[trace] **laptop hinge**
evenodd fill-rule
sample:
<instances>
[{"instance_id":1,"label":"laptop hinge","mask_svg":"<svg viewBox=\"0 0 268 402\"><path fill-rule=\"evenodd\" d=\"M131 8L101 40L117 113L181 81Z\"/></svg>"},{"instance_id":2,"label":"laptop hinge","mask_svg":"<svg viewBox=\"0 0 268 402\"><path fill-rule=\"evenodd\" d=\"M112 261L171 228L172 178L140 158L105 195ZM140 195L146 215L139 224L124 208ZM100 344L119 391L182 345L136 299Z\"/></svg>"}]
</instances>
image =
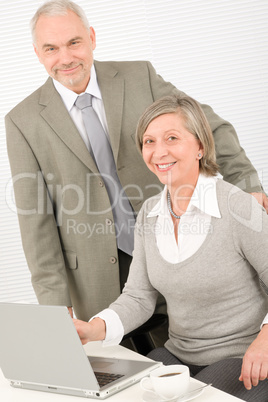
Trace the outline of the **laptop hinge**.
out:
<instances>
[{"instance_id":1,"label":"laptop hinge","mask_svg":"<svg viewBox=\"0 0 268 402\"><path fill-rule=\"evenodd\" d=\"M85 396L85 397L89 398L93 396L95 394L91 391L83 390L83 392Z\"/></svg>"},{"instance_id":2,"label":"laptop hinge","mask_svg":"<svg viewBox=\"0 0 268 402\"><path fill-rule=\"evenodd\" d=\"M22 385L20 381L10 381L11 385L11 386L18 387L22 388Z\"/></svg>"}]
</instances>

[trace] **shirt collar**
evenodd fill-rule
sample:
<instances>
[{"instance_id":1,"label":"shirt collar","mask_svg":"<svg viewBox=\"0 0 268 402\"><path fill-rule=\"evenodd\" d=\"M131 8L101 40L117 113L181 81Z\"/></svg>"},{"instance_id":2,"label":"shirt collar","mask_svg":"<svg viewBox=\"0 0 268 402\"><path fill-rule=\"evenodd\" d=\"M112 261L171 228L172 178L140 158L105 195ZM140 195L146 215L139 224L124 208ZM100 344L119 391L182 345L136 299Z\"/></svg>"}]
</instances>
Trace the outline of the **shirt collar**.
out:
<instances>
[{"instance_id":1,"label":"shirt collar","mask_svg":"<svg viewBox=\"0 0 268 402\"><path fill-rule=\"evenodd\" d=\"M190 201L188 206L187 211L192 211L196 208L200 211L217 218L221 218L217 199L217 195L216 186L217 178L213 177L208 177L202 174L200 174L193 194ZM165 215L168 213L167 200L167 186L165 186L160 199L154 207L146 217L152 217L160 215Z\"/></svg>"},{"instance_id":2,"label":"shirt collar","mask_svg":"<svg viewBox=\"0 0 268 402\"><path fill-rule=\"evenodd\" d=\"M58 81L54 79L53 78L53 82L55 87L57 91L60 95L68 111L70 112L76 100L78 95L73 91L69 89L62 84ZM97 98L102 99L101 93L99 87L97 80L96 71L93 63L91 70L90 79L87 87L85 93L88 93Z\"/></svg>"}]
</instances>

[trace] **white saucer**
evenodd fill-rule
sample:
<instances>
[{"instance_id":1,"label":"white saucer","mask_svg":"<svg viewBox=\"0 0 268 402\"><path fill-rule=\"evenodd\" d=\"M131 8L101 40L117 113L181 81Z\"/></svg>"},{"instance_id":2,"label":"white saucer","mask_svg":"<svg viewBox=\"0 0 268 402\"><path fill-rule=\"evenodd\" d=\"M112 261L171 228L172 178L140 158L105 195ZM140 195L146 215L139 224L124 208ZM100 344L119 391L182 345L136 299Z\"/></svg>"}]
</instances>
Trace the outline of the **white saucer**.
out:
<instances>
[{"instance_id":1,"label":"white saucer","mask_svg":"<svg viewBox=\"0 0 268 402\"><path fill-rule=\"evenodd\" d=\"M187 397L187 395L185 398L181 399L178 396L179 402L184 402L192 400L196 398L202 394L204 390L205 389L197 389L201 387L200 386L196 384L191 384L190 382L189 388L187 392L193 392L193 393ZM145 402L167 402L169 401L165 401L154 392L152 391L145 391L142 396L142 401ZM176 398L172 399L172 402L176 402ZM196 389L198 390L194 393L193 391Z\"/></svg>"}]
</instances>

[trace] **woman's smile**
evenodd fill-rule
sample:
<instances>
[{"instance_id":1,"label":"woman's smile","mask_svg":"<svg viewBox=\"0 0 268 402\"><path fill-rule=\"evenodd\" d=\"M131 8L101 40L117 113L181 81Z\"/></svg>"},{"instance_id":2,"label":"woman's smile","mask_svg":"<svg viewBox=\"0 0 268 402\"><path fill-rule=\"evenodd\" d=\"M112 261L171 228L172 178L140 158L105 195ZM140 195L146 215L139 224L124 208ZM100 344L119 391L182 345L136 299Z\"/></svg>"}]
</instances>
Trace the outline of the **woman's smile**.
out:
<instances>
[{"instance_id":1,"label":"woman's smile","mask_svg":"<svg viewBox=\"0 0 268 402\"><path fill-rule=\"evenodd\" d=\"M173 167L172 166L177 162L170 162L172 163L162 164L156 164L157 167L159 171L166 171L171 170L169 169Z\"/></svg>"}]
</instances>

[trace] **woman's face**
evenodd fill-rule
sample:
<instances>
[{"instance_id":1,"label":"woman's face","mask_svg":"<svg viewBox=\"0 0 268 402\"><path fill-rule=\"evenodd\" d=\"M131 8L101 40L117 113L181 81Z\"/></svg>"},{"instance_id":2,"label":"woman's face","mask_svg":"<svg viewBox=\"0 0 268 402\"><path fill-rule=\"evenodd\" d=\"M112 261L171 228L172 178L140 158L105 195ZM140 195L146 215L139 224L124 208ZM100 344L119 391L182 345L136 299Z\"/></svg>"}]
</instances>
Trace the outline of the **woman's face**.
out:
<instances>
[{"instance_id":1,"label":"woman's face","mask_svg":"<svg viewBox=\"0 0 268 402\"><path fill-rule=\"evenodd\" d=\"M149 125L143 136L143 147L142 152L143 158L148 168L159 178L160 182L168 186L169 190L176 189L182 186L195 185L199 174L199 154L203 155L203 150L199 142L185 127L183 118L174 112L156 117Z\"/></svg>"}]
</instances>

